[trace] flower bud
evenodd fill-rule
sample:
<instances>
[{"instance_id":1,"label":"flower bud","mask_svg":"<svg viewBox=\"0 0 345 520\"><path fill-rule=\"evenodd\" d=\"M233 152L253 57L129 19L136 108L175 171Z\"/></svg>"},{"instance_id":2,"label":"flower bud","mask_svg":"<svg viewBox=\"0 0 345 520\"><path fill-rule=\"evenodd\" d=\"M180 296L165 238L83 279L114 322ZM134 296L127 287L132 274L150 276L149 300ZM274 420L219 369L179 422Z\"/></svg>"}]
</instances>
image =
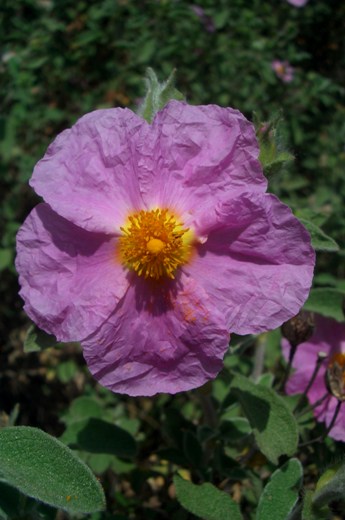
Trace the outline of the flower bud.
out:
<instances>
[{"instance_id":1,"label":"flower bud","mask_svg":"<svg viewBox=\"0 0 345 520\"><path fill-rule=\"evenodd\" d=\"M281 328L282 334L289 342L292 347L296 347L300 344L305 342L312 336L314 329L314 314L304 311L300 311L298 314L283 324Z\"/></svg>"},{"instance_id":2,"label":"flower bud","mask_svg":"<svg viewBox=\"0 0 345 520\"><path fill-rule=\"evenodd\" d=\"M345 354L337 353L331 359L326 372L326 386L329 392L340 401L345 401Z\"/></svg>"}]
</instances>

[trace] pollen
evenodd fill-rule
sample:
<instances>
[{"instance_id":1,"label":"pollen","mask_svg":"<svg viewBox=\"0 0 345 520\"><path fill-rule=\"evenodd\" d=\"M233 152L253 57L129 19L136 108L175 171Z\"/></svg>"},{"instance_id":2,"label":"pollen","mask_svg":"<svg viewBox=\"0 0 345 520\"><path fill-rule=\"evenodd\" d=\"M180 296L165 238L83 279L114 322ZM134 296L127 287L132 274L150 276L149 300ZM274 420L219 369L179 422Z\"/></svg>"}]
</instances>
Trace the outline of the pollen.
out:
<instances>
[{"instance_id":1,"label":"pollen","mask_svg":"<svg viewBox=\"0 0 345 520\"><path fill-rule=\"evenodd\" d=\"M185 227L174 214L167 209L155 209L147 211L142 210L129 216L126 225L120 228L123 234L119 240L119 252L122 263L128 268L135 271L138 275L148 279L158 280L164 277L174 279L176 270L190 259L192 247L192 239L193 235L190 229Z\"/></svg>"}]
</instances>

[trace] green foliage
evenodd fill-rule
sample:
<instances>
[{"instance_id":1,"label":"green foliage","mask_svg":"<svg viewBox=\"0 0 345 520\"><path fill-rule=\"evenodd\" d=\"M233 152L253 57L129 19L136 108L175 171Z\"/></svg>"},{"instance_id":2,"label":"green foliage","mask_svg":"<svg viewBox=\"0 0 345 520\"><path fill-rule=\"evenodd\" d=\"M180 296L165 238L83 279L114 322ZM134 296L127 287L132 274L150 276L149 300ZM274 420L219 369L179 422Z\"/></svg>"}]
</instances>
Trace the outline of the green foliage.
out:
<instances>
[{"instance_id":1,"label":"green foliage","mask_svg":"<svg viewBox=\"0 0 345 520\"><path fill-rule=\"evenodd\" d=\"M256 515L256 520L266 520L271 518L277 520L285 520L296 504L298 499L299 490L301 486L303 477L303 471L301 463L298 459L291 459L278 469L271 475L270 480L266 486L260 499Z\"/></svg>"},{"instance_id":2,"label":"green foliage","mask_svg":"<svg viewBox=\"0 0 345 520\"><path fill-rule=\"evenodd\" d=\"M88 452L95 453L113 454L123 457L133 457L136 453L136 444L132 436L123 429L106 421L96 418L91 418L71 423L66 430L61 438L61 440L72 447Z\"/></svg>"},{"instance_id":3,"label":"green foliage","mask_svg":"<svg viewBox=\"0 0 345 520\"><path fill-rule=\"evenodd\" d=\"M41 501L73 513L89 513L105 509L105 501L102 488L87 466L75 456L73 452L56 439L36 428L18 426L0 429L0 471L2 476L10 485L14 486L27 495Z\"/></svg>"},{"instance_id":4,"label":"green foliage","mask_svg":"<svg viewBox=\"0 0 345 520\"><path fill-rule=\"evenodd\" d=\"M321 509L332 502L339 500L345 505L345 497L344 493L345 485L345 464L341 463L327 470L321 477L317 484L315 492L312 501L314 509Z\"/></svg>"},{"instance_id":5,"label":"green foliage","mask_svg":"<svg viewBox=\"0 0 345 520\"><path fill-rule=\"evenodd\" d=\"M178 91L174 86L175 80L175 70L171 72L169 78L163 83L159 83L155 72L150 68L148 68L146 74L146 87L147 91L144 99L137 112L147 121L151 123L156 113L166 105L171 99L182 100L184 99L183 94Z\"/></svg>"},{"instance_id":6,"label":"green foliage","mask_svg":"<svg viewBox=\"0 0 345 520\"><path fill-rule=\"evenodd\" d=\"M311 236L312 244L315 250L318 251L335 252L339 251L339 247L337 243L333 239L327 235L317 226L313 223L305 219L300 218L301 223L304 225L309 232Z\"/></svg>"},{"instance_id":7,"label":"green foliage","mask_svg":"<svg viewBox=\"0 0 345 520\"><path fill-rule=\"evenodd\" d=\"M243 520L240 510L237 504L233 501L229 495L224 492L217 489L214 485L207 483L198 486L181 478L179 475L174 477L174 482L176 489L177 498L183 507L195 515L205 520Z\"/></svg>"},{"instance_id":8,"label":"green foliage","mask_svg":"<svg viewBox=\"0 0 345 520\"><path fill-rule=\"evenodd\" d=\"M236 375L233 380L231 385L232 391L236 395L251 426L257 443L263 454L273 463L277 465L280 455L294 455L297 449L298 435L298 430L296 420L282 398L276 394L276 392L259 384L255 384L248 379L240 375Z\"/></svg>"},{"instance_id":9,"label":"green foliage","mask_svg":"<svg viewBox=\"0 0 345 520\"><path fill-rule=\"evenodd\" d=\"M24 351L27 353L40 351L44 349L56 346L58 343L56 339L53 335L48 334L40 329L35 325L31 324L27 332L26 336L24 340Z\"/></svg>"},{"instance_id":10,"label":"green foliage","mask_svg":"<svg viewBox=\"0 0 345 520\"><path fill-rule=\"evenodd\" d=\"M311 290L309 297L304 306L304 309L309 311L318 313L324 316L332 318L340 322L344 321L344 313L343 309L345 297L345 291L341 291L333 288L316 288Z\"/></svg>"}]
</instances>

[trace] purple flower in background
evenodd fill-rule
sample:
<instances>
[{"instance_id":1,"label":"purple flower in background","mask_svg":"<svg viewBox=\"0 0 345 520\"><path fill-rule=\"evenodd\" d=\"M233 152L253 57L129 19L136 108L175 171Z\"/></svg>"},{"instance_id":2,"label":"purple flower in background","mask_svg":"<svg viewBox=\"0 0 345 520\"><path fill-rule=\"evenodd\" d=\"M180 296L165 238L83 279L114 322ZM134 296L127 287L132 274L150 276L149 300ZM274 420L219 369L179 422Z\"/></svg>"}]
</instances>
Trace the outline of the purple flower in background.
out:
<instances>
[{"instance_id":1,"label":"purple flower in background","mask_svg":"<svg viewBox=\"0 0 345 520\"><path fill-rule=\"evenodd\" d=\"M307 2L310 0L287 0L287 2L296 7L302 7L307 4Z\"/></svg>"},{"instance_id":2,"label":"purple flower in background","mask_svg":"<svg viewBox=\"0 0 345 520\"><path fill-rule=\"evenodd\" d=\"M155 118L151 125L128 109L103 109L87 114L57 137L35 168L30 183L44 201L33 210L18 233L16 263L26 312L37 325L62 341L81 341L85 358L91 371L99 382L113 391L133 395L152 395L158 392L174 393L194 388L215 377L220 370L231 332L241 334L256 333L276 327L297 313L308 295L313 272L314 256L308 233L287 207L273 195L266 193L267 183L258 160L259 151L253 126L236 110L215 106L192 106L172 100Z\"/></svg>"},{"instance_id":3,"label":"purple flower in background","mask_svg":"<svg viewBox=\"0 0 345 520\"><path fill-rule=\"evenodd\" d=\"M207 15L202 7L198 5L191 5L190 7L191 9L200 20L204 26L207 32L213 33L216 29L213 20L211 16Z\"/></svg>"},{"instance_id":4,"label":"purple flower in background","mask_svg":"<svg viewBox=\"0 0 345 520\"><path fill-rule=\"evenodd\" d=\"M273 69L279 79L280 78L283 82L287 83L289 83L293 80L294 74L294 68L286 61L274 60L271 64L272 69Z\"/></svg>"},{"instance_id":5,"label":"purple flower in background","mask_svg":"<svg viewBox=\"0 0 345 520\"><path fill-rule=\"evenodd\" d=\"M320 404L313 409L317 421L325 422L326 427L330 425L332 420L339 400L332 396L328 390L326 384L326 371L332 369L334 365L338 365L341 371L340 378L340 385L345 386L345 324L334 320L317 315L315 321L315 327L314 332L311 338L298 346L293 362L294 373L290 377L286 388L288 394L304 393L310 381L318 359L319 352L326 354L326 356L320 367L316 377L307 394L309 401L312 405L321 400ZM334 425L329 433L330 436L337 440L345 441L345 408L342 407ZM288 341L283 339L282 344L284 356L288 359L290 345ZM328 396L323 400L321 399L325 396Z\"/></svg>"}]
</instances>

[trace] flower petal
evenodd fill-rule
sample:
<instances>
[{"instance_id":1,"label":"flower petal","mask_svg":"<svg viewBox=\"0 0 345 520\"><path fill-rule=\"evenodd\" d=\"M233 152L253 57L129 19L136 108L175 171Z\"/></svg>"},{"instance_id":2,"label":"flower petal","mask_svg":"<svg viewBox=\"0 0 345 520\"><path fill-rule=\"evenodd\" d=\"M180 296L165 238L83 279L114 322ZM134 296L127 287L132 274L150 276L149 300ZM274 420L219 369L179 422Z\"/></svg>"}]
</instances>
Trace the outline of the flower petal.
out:
<instances>
[{"instance_id":1,"label":"flower petal","mask_svg":"<svg viewBox=\"0 0 345 520\"><path fill-rule=\"evenodd\" d=\"M94 111L79 119L73 127L61 133L49 147L44 157L36 165L30 183L35 190L59 215L88 230L113 234L119 231L129 212L135 209L141 209L143 205L139 189L137 170L141 155L137 150L146 143L145 133L150 126L130 110L115 108Z\"/></svg>"},{"instance_id":2,"label":"flower petal","mask_svg":"<svg viewBox=\"0 0 345 520\"><path fill-rule=\"evenodd\" d=\"M315 259L315 255L310 243L310 238L306 230L292 214L290 209L279 201L275 196L267 194L247 193L223 205L215 214L219 220L217 226L213 220L213 227L207 229L209 239L197 248L197 253L187 265L183 267L184 271L200 282L208 295L213 300L224 315L230 331L239 334L257 333L277 327L297 313L308 296L312 278Z\"/></svg>"},{"instance_id":3,"label":"flower petal","mask_svg":"<svg viewBox=\"0 0 345 520\"><path fill-rule=\"evenodd\" d=\"M25 302L25 310L32 320L44 330L55 335L60 341L79 341L93 332L107 318L127 289L128 283L123 270L116 258L115 245L116 239L103 234L92 233L79 228L58 215L46 204L40 204L33 210L24 223L17 236L17 253L16 264L22 289L20 293Z\"/></svg>"},{"instance_id":4,"label":"flower petal","mask_svg":"<svg viewBox=\"0 0 345 520\"><path fill-rule=\"evenodd\" d=\"M253 125L247 121L239 111L214 105L202 106L193 106L177 101L171 101L156 116L152 124L153 153L152 164L143 173L140 180L143 196L148 206L168 207L182 214L186 208L196 215L208 205L212 207L225 192L233 196L244 191L252 191L265 192L267 183L258 160L259 150Z\"/></svg>"},{"instance_id":5,"label":"flower petal","mask_svg":"<svg viewBox=\"0 0 345 520\"><path fill-rule=\"evenodd\" d=\"M84 355L91 372L100 383L115 392L147 396L162 392L174 393L198 387L210 379L215 377L222 367L222 360L228 346L229 338L222 316L212 307L206 294L192 279L169 283L164 286L136 278L135 283L131 286L113 314L101 327L98 331L82 343Z\"/></svg>"}]
</instances>

